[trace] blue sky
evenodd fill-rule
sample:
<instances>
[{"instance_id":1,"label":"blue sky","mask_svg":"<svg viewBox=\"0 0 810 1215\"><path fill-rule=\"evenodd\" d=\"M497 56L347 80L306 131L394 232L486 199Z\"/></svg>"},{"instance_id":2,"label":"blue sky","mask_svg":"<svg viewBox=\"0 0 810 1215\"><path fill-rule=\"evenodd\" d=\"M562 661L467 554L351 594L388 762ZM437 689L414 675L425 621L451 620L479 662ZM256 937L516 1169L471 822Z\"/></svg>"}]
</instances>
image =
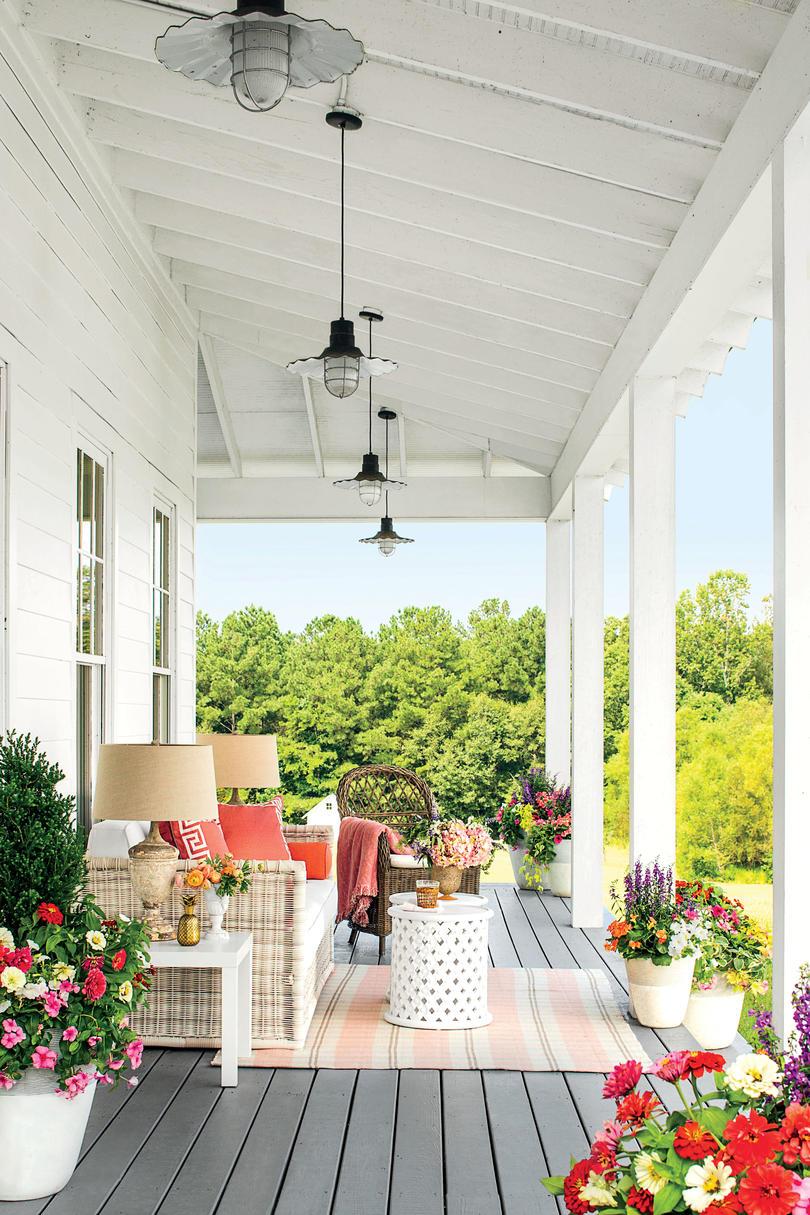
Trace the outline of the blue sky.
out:
<instances>
[{"instance_id":1,"label":"blue sky","mask_svg":"<svg viewBox=\"0 0 810 1215\"><path fill-rule=\"evenodd\" d=\"M198 606L216 619L250 602L274 610L283 629L299 629L314 616L330 613L356 616L371 629L404 605L441 604L461 619L486 596L508 599L515 614L544 601L544 528L538 524L408 524L404 531L417 542L386 560L356 541L369 530L357 524L294 524L200 525L198 536ZM688 417L677 422L677 576L679 589L693 586L719 567L744 571L751 580L753 610L772 589L771 414L771 324L756 322L747 349L730 354L723 377L711 377L703 399L692 402ZM606 507L605 609L608 614L626 614L628 569L628 490L616 489Z\"/></svg>"}]
</instances>

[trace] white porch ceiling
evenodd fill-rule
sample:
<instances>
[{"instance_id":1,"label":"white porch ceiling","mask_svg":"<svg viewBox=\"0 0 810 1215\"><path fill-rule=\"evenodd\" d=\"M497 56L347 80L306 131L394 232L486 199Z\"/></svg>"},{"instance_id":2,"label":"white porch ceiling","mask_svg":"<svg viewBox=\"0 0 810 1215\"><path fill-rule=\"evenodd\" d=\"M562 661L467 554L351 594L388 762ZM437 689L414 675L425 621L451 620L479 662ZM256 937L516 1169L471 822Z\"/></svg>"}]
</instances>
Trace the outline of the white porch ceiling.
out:
<instances>
[{"instance_id":1,"label":"white porch ceiling","mask_svg":"<svg viewBox=\"0 0 810 1215\"><path fill-rule=\"evenodd\" d=\"M614 481L627 466L620 400L629 379L644 364L679 378L684 397L701 394L707 375L721 372L729 347L744 345L753 318L768 310L767 216L760 200L746 201L772 147L807 100L809 82L790 67L810 45L810 0L532 0L494 5L473 0L296 0L295 10L349 27L367 45L367 62L348 80L346 99L365 116L363 130L347 138L347 304L354 314L366 303L382 307L387 323L375 333L375 351L401 364L374 392L403 419L392 431L392 463L411 479L404 512L457 515L460 509L541 517L562 501L572 470L588 458ZM317 482L317 511L327 514L329 480L352 474L366 445L363 392L343 403L282 370L289 359L322 347L338 294L337 137L323 119L338 98L337 85L291 93L271 115L245 114L228 93L166 72L154 59L154 38L175 19L221 9L220 0L172 5L142 0L21 0L24 23L51 53L61 87L74 97L87 126L202 326L198 460L203 510L230 518L241 509L279 518ZM713 279L705 273L722 229L733 221L747 237L746 253ZM368 513L334 490L334 518ZM663 358L659 339L672 320L681 326ZM763 132L760 142L744 139L746 119ZM714 186L728 213L705 199ZM695 268L679 250L689 240Z\"/></svg>"}]
</instances>

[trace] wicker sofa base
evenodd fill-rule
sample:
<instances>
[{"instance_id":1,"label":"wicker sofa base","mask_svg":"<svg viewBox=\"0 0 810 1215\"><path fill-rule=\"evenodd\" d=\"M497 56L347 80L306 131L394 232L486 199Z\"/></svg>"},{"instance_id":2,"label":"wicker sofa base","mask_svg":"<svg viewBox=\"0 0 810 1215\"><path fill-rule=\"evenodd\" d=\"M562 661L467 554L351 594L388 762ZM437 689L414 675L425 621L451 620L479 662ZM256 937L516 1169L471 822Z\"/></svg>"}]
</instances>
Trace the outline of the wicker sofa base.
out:
<instances>
[{"instance_id":1,"label":"wicker sofa base","mask_svg":"<svg viewBox=\"0 0 810 1215\"><path fill-rule=\"evenodd\" d=\"M320 992L333 969L333 923L327 923L317 946L305 931L306 873L303 862L264 862L254 876L250 891L232 900L226 925L233 931L253 931L252 1043L254 1047L299 1047L304 1042ZM148 1008L133 1018L133 1025L149 1045L176 1047L211 1048L220 1047L221 979L219 970L159 969L155 975ZM122 913L135 917L142 912L131 885L128 860L87 856L88 888L109 917ZM323 828L300 828L298 838L332 838L332 832ZM174 891L171 906L163 908L175 924L181 912L179 895ZM177 870L192 868L192 863L179 861ZM205 930L205 909L200 909Z\"/></svg>"}]
</instances>

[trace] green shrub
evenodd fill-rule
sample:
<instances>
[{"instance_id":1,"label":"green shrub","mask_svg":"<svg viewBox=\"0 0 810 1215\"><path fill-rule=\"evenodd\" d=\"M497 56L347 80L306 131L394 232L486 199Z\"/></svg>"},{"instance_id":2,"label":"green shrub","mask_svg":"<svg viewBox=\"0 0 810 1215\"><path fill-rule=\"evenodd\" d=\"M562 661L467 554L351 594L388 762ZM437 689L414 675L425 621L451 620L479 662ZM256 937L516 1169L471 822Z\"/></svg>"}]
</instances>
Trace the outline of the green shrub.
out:
<instances>
[{"instance_id":1,"label":"green shrub","mask_svg":"<svg viewBox=\"0 0 810 1215\"><path fill-rule=\"evenodd\" d=\"M58 791L57 785L65 778L58 765L50 763L38 740L11 731L0 742L0 923L16 935L21 924L30 919L40 901L53 902L64 912L74 909L85 884L84 841L74 824L74 798Z\"/></svg>"}]
</instances>

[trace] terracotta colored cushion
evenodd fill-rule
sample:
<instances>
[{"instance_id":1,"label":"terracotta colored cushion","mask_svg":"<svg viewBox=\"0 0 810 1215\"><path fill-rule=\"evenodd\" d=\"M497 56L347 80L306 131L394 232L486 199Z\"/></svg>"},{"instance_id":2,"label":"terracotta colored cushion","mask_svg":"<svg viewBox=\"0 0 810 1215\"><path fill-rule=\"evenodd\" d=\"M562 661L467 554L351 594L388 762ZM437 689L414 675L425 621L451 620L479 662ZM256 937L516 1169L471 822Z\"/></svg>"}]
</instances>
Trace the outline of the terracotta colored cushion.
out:
<instances>
[{"instance_id":1,"label":"terracotta colored cushion","mask_svg":"<svg viewBox=\"0 0 810 1215\"><path fill-rule=\"evenodd\" d=\"M332 871L332 849L328 843L316 841L302 842L297 843L291 840L288 844L291 860L305 862L307 880L312 881L330 879Z\"/></svg>"},{"instance_id":2,"label":"terracotta colored cushion","mask_svg":"<svg viewBox=\"0 0 810 1215\"><path fill-rule=\"evenodd\" d=\"M290 860L290 852L282 832L280 815L276 803L280 798L265 805L219 805L220 822L227 845L227 849L237 860Z\"/></svg>"},{"instance_id":3,"label":"terracotta colored cushion","mask_svg":"<svg viewBox=\"0 0 810 1215\"><path fill-rule=\"evenodd\" d=\"M201 860L208 856L224 856L228 851L226 840L219 822L211 821L197 821L160 822L159 827L160 833L163 839L177 847L179 852L179 859Z\"/></svg>"}]
</instances>

